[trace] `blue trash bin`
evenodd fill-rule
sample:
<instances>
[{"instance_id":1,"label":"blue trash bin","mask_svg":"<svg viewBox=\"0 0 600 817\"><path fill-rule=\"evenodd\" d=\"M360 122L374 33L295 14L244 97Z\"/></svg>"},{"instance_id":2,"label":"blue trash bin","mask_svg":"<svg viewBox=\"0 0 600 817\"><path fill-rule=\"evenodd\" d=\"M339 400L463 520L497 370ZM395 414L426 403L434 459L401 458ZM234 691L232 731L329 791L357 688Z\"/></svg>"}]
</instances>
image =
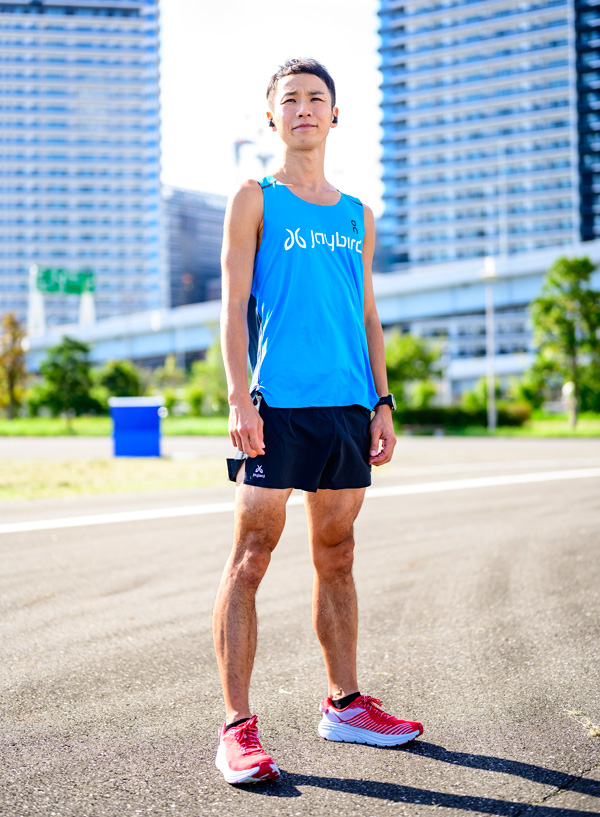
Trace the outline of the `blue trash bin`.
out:
<instances>
[{"instance_id":1,"label":"blue trash bin","mask_svg":"<svg viewBox=\"0 0 600 817\"><path fill-rule=\"evenodd\" d=\"M109 398L110 413L113 423L114 456L139 457L160 457L160 423L161 417L166 416L167 411L163 406L163 397L113 397Z\"/></svg>"}]
</instances>

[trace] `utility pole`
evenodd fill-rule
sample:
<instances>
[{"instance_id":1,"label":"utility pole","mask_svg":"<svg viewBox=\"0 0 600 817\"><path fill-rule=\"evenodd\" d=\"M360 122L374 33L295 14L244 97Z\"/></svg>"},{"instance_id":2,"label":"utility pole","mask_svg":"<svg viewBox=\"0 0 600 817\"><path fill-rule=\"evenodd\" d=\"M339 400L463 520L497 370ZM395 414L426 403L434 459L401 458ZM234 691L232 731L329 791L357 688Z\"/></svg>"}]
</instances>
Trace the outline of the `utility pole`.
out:
<instances>
[{"instance_id":1,"label":"utility pole","mask_svg":"<svg viewBox=\"0 0 600 817\"><path fill-rule=\"evenodd\" d=\"M488 419L488 429L491 434L495 432L497 425L497 419L495 385L495 337L494 292L494 282L497 278L496 269L496 259L492 256L485 256L482 277L485 283L486 344L487 415Z\"/></svg>"}]
</instances>

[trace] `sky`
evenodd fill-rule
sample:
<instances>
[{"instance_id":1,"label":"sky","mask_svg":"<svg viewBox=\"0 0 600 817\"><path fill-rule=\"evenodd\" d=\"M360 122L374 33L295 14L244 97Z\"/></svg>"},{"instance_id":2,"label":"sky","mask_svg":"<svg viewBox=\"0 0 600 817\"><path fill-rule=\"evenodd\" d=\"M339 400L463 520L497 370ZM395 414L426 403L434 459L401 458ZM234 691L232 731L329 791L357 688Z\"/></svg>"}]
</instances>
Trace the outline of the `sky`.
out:
<instances>
[{"instance_id":1,"label":"sky","mask_svg":"<svg viewBox=\"0 0 600 817\"><path fill-rule=\"evenodd\" d=\"M266 88L271 75L290 57L312 57L323 62L335 80L340 123L328 136L325 171L328 180L340 189L363 200L372 207L377 217L382 211L380 107L377 0L255 0L220 0L160 0L161 36L162 179L166 184L228 196L244 178L259 178L277 168L281 139L266 127ZM241 148L239 168L234 165L234 142L242 138L254 143ZM257 157L267 155L266 172Z\"/></svg>"}]
</instances>

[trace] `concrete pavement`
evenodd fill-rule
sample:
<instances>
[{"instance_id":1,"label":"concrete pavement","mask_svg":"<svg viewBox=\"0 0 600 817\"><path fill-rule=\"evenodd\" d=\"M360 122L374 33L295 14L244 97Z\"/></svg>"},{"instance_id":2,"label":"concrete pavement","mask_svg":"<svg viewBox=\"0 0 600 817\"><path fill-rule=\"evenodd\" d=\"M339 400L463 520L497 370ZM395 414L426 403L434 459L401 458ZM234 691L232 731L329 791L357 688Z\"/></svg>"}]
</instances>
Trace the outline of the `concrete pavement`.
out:
<instances>
[{"instance_id":1,"label":"concrete pavement","mask_svg":"<svg viewBox=\"0 0 600 817\"><path fill-rule=\"evenodd\" d=\"M411 746L395 750L327 743L317 736L318 704L326 692L322 659L310 625L310 574L303 507L291 505L286 530L258 596L260 631L252 694L263 743L283 771L281 783L237 789L225 785L213 764L222 709L210 635L210 610L232 533L230 513L0 535L3 571L0 587L4 657L0 670L3 709L0 754L0 814L72 817L131 814L192 816L209 814L362 815L485 814L571 817L600 813L600 738L592 738L578 720L600 723L598 639L600 632L600 478L563 480L462 488L368 499L356 526L358 547L355 572L361 613L359 666L362 690L381 698L388 711L424 722L426 734ZM375 487L599 467L600 444L593 441L412 440L401 442L394 464L376 475ZM48 503L11 503L0 508L3 520L111 512L119 508L218 502L232 499L226 487L161 496L104 497L63 501L58 511Z\"/></svg>"}]
</instances>

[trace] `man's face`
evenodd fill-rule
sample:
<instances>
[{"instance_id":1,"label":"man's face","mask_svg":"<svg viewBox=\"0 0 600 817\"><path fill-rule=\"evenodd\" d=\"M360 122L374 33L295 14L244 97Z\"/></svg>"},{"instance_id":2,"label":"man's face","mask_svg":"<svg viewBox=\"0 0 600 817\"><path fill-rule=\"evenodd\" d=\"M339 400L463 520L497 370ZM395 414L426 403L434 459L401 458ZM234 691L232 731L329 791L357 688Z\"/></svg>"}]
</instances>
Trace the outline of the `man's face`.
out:
<instances>
[{"instance_id":1,"label":"man's face","mask_svg":"<svg viewBox=\"0 0 600 817\"><path fill-rule=\"evenodd\" d=\"M313 148L325 139L331 127L336 127L332 122L333 116L337 116L337 108L332 109L331 96L324 81L315 75L302 73L283 77L278 82L274 97L272 117L279 135L286 144L300 148Z\"/></svg>"}]
</instances>

